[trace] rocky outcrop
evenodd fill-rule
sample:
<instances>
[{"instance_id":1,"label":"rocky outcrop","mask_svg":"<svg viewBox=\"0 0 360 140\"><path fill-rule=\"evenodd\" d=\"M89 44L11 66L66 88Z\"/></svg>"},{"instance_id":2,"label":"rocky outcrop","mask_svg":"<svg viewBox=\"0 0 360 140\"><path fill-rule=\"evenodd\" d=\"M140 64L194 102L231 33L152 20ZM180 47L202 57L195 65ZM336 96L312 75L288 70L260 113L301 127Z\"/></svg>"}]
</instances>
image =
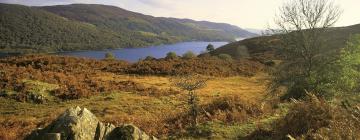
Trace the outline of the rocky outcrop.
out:
<instances>
[{"instance_id":1,"label":"rocky outcrop","mask_svg":"<svg viewBox=\"0 0 360 140\"><path fill-rule=\"evenodd\" d=\"M110 140L157 140L157 138L149 136L145 133L135 126L133 125L126 124L122 126L116 128L107 135L107 139Z\"/></svg>"},{"instance_id":2,"label":"rocky outcrop","mask_svg":"<svg viewBox=\"0 0 360 140\"><path fill-rule=\"evenodd\" d=\"M34 132L25 139L30 140L45 140L49 139L54 140L52 139L59 140L153 140L157 138L149 136L142 131L134 125L127 124L117 127L110 123L105 124L101 122L97 119L95 115L85 108L75 107L77 108L72 108L68 109L65 113L61 115L53 122L45 128L34 131Z\"/></svg>"},{"instance_id":3,"label":"rocky outcrop","mask_svg":"<svg viewBox=\"0 0 360 140\"><path fill-rule=\"evenodd\" d=\"M93 139L98 140L105 140L109 139L108 137L109 133L111 133L115 128L115 126L111 124L107 123L109 124L104 124L100 122L99 122L97 126L95 134L95 138Z\"/></svg>"}]
</instances>

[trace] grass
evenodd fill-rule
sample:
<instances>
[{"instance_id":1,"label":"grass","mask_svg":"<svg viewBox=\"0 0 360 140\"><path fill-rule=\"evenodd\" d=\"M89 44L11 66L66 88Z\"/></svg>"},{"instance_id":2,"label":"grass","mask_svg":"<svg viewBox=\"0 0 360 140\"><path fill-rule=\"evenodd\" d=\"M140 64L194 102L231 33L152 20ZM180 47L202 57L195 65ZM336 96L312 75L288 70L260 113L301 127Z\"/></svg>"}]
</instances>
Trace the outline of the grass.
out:
<instances>
[{"instance_id":1,"label":"grass","mask_svg":"<svg viewBox=\"0 0 360 140\"><path fill-rule=\"evenodd\" d=\"M212 121L201 124L197 127L198 131L202 132L203 136L199 137L199 134L196 136L190 134L187 136L181 138L186 139L242 139L242 138L247 136L248 135L252 132L259 129L260 128L266 128L270 129L272 124L277 120L283 117L284 116L279 115L276 115L272 116L265 116L261 119L257 118L252 119L245 123L237 124L229 124L219 121Z\"/></svg>"},{"instance_id":2,"label":"grass","mask_svg":"<svg viewBox=\"0 0 360 140\"><path fill-rule=\"evenodd\" d=\"M206 87L198 91L200 97L207 101L213 97L228 96L235 95L239 96L243 99L254 101L259 101L265 96L266 92L266 86L268 79L267 80L268 75L264 73L260 73L252 77L248 77L238 76L222 78L216 77L211 77L209 82L208 82ZM112 80L125 81L130 80L143 85L147 87L151 87L153 86L158 88L165 89L172 87L170 80L171 77L151 76L147 76L125 75L116 75L111 74L107 75L102 75L100 78L104 80Z\"/></svg>"},{"instance_id":3,"label":"grass","mask_svg":"<svg viewBox=\"0 0 360 140\"><path fill-rule=\"evenodd\" d=\"M24 79L22 82L26 85L28 86L26 87L33 87L28 91L34 94L42 95L43 96L47 99L52 100L56 100L54 96L51 95L49 91L55 90L55 89L59 88L59 86L54 84L50 84L39 81L36 81Z\"/></svg>"},{"instance_id":4,"label":"grass","mask_svg":"<svg viewBox=\"0 0 360 140\"><path fill-rule=\"evenodd\" d=\"M259 128L268 130L272 129L272 126L275 121L280 119L284 117L287 113L289 108L290 103L281 103L275 113L263 116L259 118L254 118L244 123L241 123L229 124L219 121L215 121L207 122L203 124L201 124L198 128L204 131L210 132L210 135L208 135L207 139L241 139L245 137L255 131L261 129ZM190 139L202 139L204 138L192 137L187 137Z\"/></svg>"},{"instance_id":5,"label":"grass","mask_svg":"<svg viewBox=\"0 0 360 140\"><path fill-rule=\"evenodd\" d=\"M33 123L42 123L47 124L49 121L54 119L68 108L71 107L78 106L85 107L92 111L100 120L117 124L126 123L134 123L150 133L154 133L155 130L148 127L154 127L158 122L160 124L168 117L163 115L177 114L175 113L180 112L182 109L180 101L175 100L171 97L157 98L137 95L129 93L118 92L106 95L94 96L86 99L82 99L63 102L51 102L44 104L21 103L14 100L0 98L1 121L11 120L26 121ZM163 110L167 112L167 114L163 114Z\"/></svg>"},{"instance_id":6,"label":"grass","mask_svg":"<svg viewBox=\"0 0 360 140\"><path fill-rule=\"evenodd\" d=\"M24 103L13 100L0 97L0 123L3 129L9 129L16 134L7 134L10 139L17 139L21 138L37 127L43 127L54 119L68 108L77 106L89 108L99 119L105 122L110 122L115 124L130 123L137 125L146 132L161 138L167 137L172 126L167 120L176 118L180 114L186 112L187 108L186 104L187 98L186 94L169 95L157 97L151 96L144 96L129 92L115 91L111 93L101 93L103 94L80 99L67 101L51 100L43 104ZM261 100L265 92L266 78L266 74L259 74L251 78L238 76L234 77L222 78L212 77L207 86L207 87L198 91L201 100L201 104L205 104L209 103L216 97L223 97L235 95L243 99L255 102ZM115 80L122 81L131 80L135 82L140 83L147 87L167 88L171 88L170 77L149 76L118 75L110 73L105 73L96 77L105 80ZM233 138L237 134L241 134L253 130L254 124L253 123L242 125L236 124L230 125L215 121L203 124L204 127L211 128L215 137ZM38 81L33 81L24 79L25 84L31 84L31 91L50 96L49 90L58 88L58 85L49 84ZM26 127L19 127L13 126L23 123Z\"/></svg>"},{"instance_id":7,"label":"grass","mask_svg":"<svg viewBox=\"0 0 360 140\"><path fill-rule=\"evenodd\" d=\"M138 31L138 32L147 37L147 36L154 37L159 36L157 34L150 32Z\"/></svg>"}]
</instances>

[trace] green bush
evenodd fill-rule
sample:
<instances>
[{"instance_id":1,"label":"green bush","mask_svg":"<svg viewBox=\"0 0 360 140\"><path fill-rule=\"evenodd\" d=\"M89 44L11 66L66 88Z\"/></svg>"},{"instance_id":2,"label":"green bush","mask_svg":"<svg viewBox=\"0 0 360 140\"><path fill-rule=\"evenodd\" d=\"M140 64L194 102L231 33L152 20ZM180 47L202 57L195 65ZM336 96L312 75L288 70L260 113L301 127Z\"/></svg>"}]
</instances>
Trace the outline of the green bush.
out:
<instances>
[{"instance_id":1,"label":"green bush","mask_svg":"<svg viewBox=\"0 0 360 140\"><path fill-rule=\"evenodd\" d=\"M289 113L282 119L277 121L275 126L275 134L279 137L289 134L297 138L298 139L302 138L311 139L340 139L355 138L360 136L359 133L360 132L359 123L349 112L340 107L331 105L323 99L319 98L312 94L308 94L304 101L298 101L294 103L292 107L290 107Z\"/></svg>"},{"instance_id":2,"label":"green bush","mask_svg":"<svg viewBox=\"0 0 360 140\"><path fill-rule=\"evenodd\" d=\"M283 60L277 68L273 73L272 89L275 89L281 86L286 86L287 90L285 94L281 97L284 100L288 100L292 98L298 99L302 98L306 96L306 91L312 92L316 93L316 96L326 98L327 100L331 100L338 96L342 96L346 94L353 94L358 93L360 77L359 64L360 66L360 35L354 35L347 43L347 45L336 52L326 53L319 54L319 57L315 57L311 62L311 66L303 61L299 61L298 56L290 55L286 56L295 58L287 60ZM296 63L291 60L297 60L297 63Z\"/></svg>"},{"instance_id":3,"label":"green bush","mask_svg":"<svg viewBox=\"0 0 360 140\"><path fill-rule=\"evenodd\" d=\"M184 53L182 57L183 58L187 59L191 59L196 57L196 53L195 55L192 51L187 51L189 52Z\"/></svg>"},{"instance_id":4,"label":"green bush","mask_svg":"<svg viewBox=\"0 0 360 140\"><path fill-rule=\"evenodd\" d=\"M143 60L148 61L156 60L156 58L152 56L148 56Z\"/></svg>"},{"instance_id":5,"label":"green bush","mask_svg":"<svg viewBox=\"0 0 360 140\"><path fill-rule=\"evenodd\" d=\"M105 55L105 60L115 60L116 59L113 53L109 52L108 51Z\"/></svg>"},{"instance_id":6,"label":"green bush","mask_svg":"<svg viewBox=\"0 0 360 140\"><path fill-rule=\"evenodd\" d=\"M165 58L168 59L174 59L178 58L177 54L174 52L169 52L167 53Z\"/></svg>"},{"instance_id":7,"label":"green bush","mask_svg":"<svg viewBox=\"0 0 360 140\"><path fill-rule=\"evenodd\" d=\"M207 51L210 52L214 51L215 49L213 45L211 44L210 43L207 47Z\"/></svg>"},{"instance_id":8,"label":"green bush","mask_svg":"<svg viewBox=\"0 0 360 140\"><path fill-rule=\"evenodd\" d=\"M218 57L219 58L223 60L230 61L232 61L232 57L228 54L219 54Z\"/></svg>"}]
</instances>

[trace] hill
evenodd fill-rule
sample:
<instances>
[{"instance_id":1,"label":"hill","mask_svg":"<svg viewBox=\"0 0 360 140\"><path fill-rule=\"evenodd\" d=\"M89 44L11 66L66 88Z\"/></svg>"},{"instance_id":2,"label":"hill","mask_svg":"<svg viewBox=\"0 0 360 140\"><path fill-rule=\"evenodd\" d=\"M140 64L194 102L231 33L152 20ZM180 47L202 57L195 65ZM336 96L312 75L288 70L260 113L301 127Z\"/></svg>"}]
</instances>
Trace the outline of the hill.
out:
<instances>
[{"instance_id":1,"label":"hill","mask_svg":"<svg viewBox=\"0 0 360 140\"><path fill-rule=\"evenodd\" d=\"M65 5L41 7L41 9L57 14L70 19L88 23L104 28L119 32L125 31L127 30L162 36L174 36L178 37L182 40L190 40L213 41L232 41L238 37L251 37L257 35L232 25L221 23L215 23L203 21L197 21L186 19L167 18L150 16L125 10L118 7L112 6L92 4L73 4L71 5Z\"/></svg>"},{"instance_id":2,"label":"hill","mask_svg":"<svg viewBox=\"0 0 360 140\"><path fill-rule=\"evenodd\" d=\"M179 19L154 17L132 12L114 6L78 4L60 6L38 7L29 7L20 5L4 4L0 4L0 53L41 53L56 52L78 50L89 50L119 48L130 47L142 47L150 45L165 44L173 43L181 41L191 41L195 40L208 41L232 41L239 35L248 37L256 35L231 25L221 23L219 27L211 27L215 25L197 25L199 22L191 20L192 25ZM238 29L232 33L226 33L229 27Z\"/></svg>"},{"instance_id":3,"label":"hill","mask_svg":"<svg viewBox=\"0 0 360 140\"><path fill-rule=\"evenodd\" d=\"M235 58L239 58L246 57L246 55L244 55L244 50L249 52L251 56L265 59L267 58L271 58L275 57L276 53L276 49L279 45L279 41L278 36L274 35L272 36L268 36L258 37L247 39L229 44L219 48L212 52L213 55L223 54L221 53L229 54L233 57ZM327 44L325 44L329 47L325 48L329 50L338 49L344 46L351 35L358 34L360 33L360 24L356 24L358 25L354 25L345 27L334 27L329 29L325 37Z\"/></svg>"},{"instance_id":4,"label":"hill","mask_svg":"<svg viewBox=\"0 0 360 140\"><path fill-rule=\"evenodd\" d=\"M173 41L168 39L157 37L147 37L131 32L124 32L120 33L113 31L96 27L94 25L71 20L62 17L37 8L34 8L18 5L0 4L0 48L1 52L53 52L73 50L96 49L100 49L124 47L137 47L157 43L168 43Z\"/></svg>"},{"instance_id":5,"label":"hill","mask_svg":"<svg viewBox=\"0 0 360 140\"><path fill-rule=\"evenodd\" d=\"M246 38L251 37L258 36L258 34L253 33L243 29L236 26L224 23L217 23L205 21L197 21L189 19L184 19L168 18L171 20L185 24L201 30L210 30L217 31L221 34L226 35L230 35L239 38Z\"/></svg>"}]
</instances>

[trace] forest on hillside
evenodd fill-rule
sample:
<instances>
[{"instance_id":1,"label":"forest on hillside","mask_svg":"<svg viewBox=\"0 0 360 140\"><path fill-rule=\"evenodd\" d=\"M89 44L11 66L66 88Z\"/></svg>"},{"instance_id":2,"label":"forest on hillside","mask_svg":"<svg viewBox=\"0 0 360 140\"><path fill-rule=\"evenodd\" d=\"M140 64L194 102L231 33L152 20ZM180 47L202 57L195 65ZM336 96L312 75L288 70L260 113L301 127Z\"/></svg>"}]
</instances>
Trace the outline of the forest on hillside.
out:
<instances>
[{"instance_id":1,"label":"forest on hillside","mask_svg":"<svg viewBox=\"0 0 360 140\"><path fill-rule=\"evenodd\" d=\"M57 52L77 50L98 50L120 48L126 48L143 47L153 45L168 44L183 41L233 41L239 36L255 36L255 34L250 33L235 26L213 23L214 25L208 26L211 22L207 22L207 24L198 25L196 21L190 20L191 24L182 20L163 18L157 18L128 11L116 7L101 5L85 5L87 4L43 7L29 7L20 5L4 4L0 4L0 53L42 53ZM234 31L231 33L226 33L229 27ZM213 27L215 25L219 26Z\"/></svg>"}]
</instances>

